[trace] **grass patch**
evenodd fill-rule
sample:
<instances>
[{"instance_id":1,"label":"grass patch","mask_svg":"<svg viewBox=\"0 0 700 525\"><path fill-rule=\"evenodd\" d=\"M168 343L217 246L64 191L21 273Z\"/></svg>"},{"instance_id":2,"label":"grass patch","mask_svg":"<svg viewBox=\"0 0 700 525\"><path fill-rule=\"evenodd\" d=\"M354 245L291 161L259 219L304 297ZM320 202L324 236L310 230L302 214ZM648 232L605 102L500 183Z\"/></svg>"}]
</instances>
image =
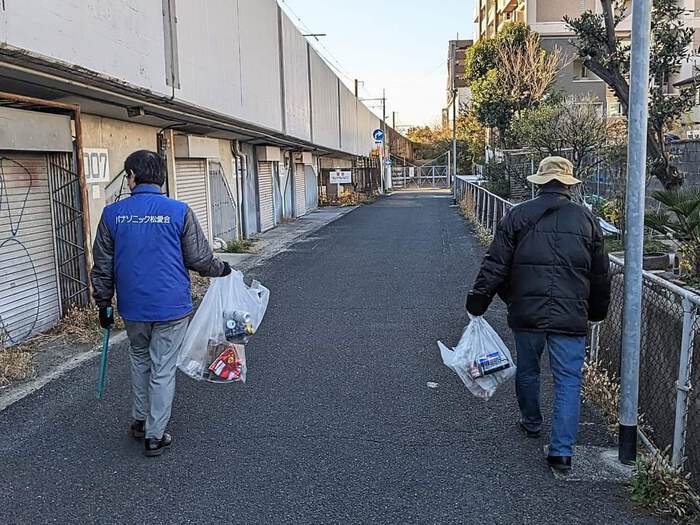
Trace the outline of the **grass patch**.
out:
<instances>
[{"instance_id":1,"label":"grass patch","mask_svg":"<svg viewBox=\"0 0 700 525\"><path fill-rule=\"evenodd\" d=\"M493 240L493 236L492 232L483 226L477 218L474 212L474 203L472 198L467 193L459 203L460 213L474 228L477 239L483 246L489 246Z\"/></svg>"},{"instance_id":2,"label":"grass patch","mask_svg":"<svg viewBox=\"0 0 700 525\"><path fill-rule=\"evenodd\" d=\"M242 238L237 240L229 241L224 251L226 253L249 253L253 252L255 242L253 240L249 239Z\"/></svg>"},{"instance_id":3,"label":"grass patch","mask_svg":"<svg viewBox=\"0 0 700 525\"><path fill-rule=\"evenodd\" d=\"M631 483L631 492L633 501L657 514L683 523L698 522L700 507L700 499L689 484L690 474L684 474L681 468L672 468L666 452L654 452L641 456L637 461Z\"/></svg>"},{"instance_id":4,"label":"grass patch","mask_svg":"<svg viewBox=\"0 0 700 525\"><path fill-rule=\"evenodd\" d=\"M33 376L35 371L33 362L32 353L26 349L21 347L11 347L4 350L0 348L0 387L6 386L12 383L24 380Z\"/></svg>"},{"instance_id":5,"label":"grass patch","mask_svg":"<svg viewBox=\"0 0 700 525\"><path fill-rule=\"evenodd\" d=\"M593 360L587 359L584 364L582 378L582 394L584 398L594 403L605 420L609 431L614 434L617 432L619 410L620 390L619 383L615 375L607 370L598 362Z\"/></svg>"}]
</instances>

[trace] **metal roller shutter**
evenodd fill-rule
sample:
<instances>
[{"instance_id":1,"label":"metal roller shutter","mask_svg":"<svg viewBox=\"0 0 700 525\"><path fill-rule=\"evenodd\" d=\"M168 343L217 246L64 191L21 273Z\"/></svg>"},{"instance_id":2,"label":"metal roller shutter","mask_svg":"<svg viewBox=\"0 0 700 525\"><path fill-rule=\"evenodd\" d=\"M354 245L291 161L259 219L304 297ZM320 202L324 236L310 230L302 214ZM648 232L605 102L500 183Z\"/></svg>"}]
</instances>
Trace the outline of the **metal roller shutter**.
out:
<instances>
[{"instance_id":1,"label":"metal roller shutter","mask_svg":"<svg viewBox=\"0 0 700 525\"><path fill-rule=\"evenodd\" d=\"M6 345L16 344L33 335L52 327L61 316L60 298L55 252L51 196L49 186L47 158L42 154L19 154L0 151L0 341Z\"/></svg>"},{"instance_id":2,"label":"metal roller shutter","mask_svg":"<svg viewBox=\"0 0 700 525\"><path fill-rule=\"evenodd\" d=\"M295 216L298 217L303 216L306 212L305 176L304 165L298 163L294 165L294 201Z\"/></svg>"},{"instance_id":3,"label":"metal roller shutter","mask_svg":"<svg viewBox=\"0 0 700 525\"><path fill-rule=\"evenodd\" d=\"M258 181L260 208L260 215L261 231L264 232L275 227L275 223L274 200L273 195L273 166L272 162L264 161L258 162Z\"/></svg>"},{"instance_id":4,"label":"metal roller shutter","mask_svg":"<svg viewBox=\"0 0 700 525\"><path fill-rule=\"evenodd\" d=\"M211 241L211 237L209 225L209 217L207 173L207 164L205 159L176 159L176 176L177 198L182 201L188 204L193 211L208 239Z\"/></svg>"}]
</instances>

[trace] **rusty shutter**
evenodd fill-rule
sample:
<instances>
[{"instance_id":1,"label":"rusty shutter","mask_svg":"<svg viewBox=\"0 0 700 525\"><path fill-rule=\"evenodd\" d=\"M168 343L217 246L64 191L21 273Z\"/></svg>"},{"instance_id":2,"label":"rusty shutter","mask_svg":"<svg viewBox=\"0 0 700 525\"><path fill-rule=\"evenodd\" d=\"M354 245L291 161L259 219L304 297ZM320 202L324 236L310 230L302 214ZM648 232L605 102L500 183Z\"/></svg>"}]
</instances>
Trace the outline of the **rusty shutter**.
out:
<instances>
[{"instance_id":1,"label":"rusty shutter","mask_svg":"<svg viewBox=\"0 0 700 525\"><path fill-rule=\"evenodd\" d=\"M205 159L176 159L176 177L177 199L187 203L193 211L207 237L211 241L211 236L209 224L208 187L207 163Z\"/></svg>"},{"instance_id":2,"label":"rusty shutter","mask_svg":"<svg viewBox=\"0 0 700 525\"><path fill-rule=\"evenodd\" d=\"M20 154L0 151L0 343L7 345L16 344L35 334L52 327L60 317L61 311L54 237L51 196L49 186L47 157L43 154Z\"/></svg>"},{"instance_id":3,"label":"rusty shutter","mask_svg":"<svg viewBox=\"0 0 700 525\"><path fill-rule=\"evenodd\" d=\"M275 227L275 222L273 174L273 163L268 161L260 161L258 164L258 185L260 208L260 215L261 231L264 232Z\"/></svg>"}]
</instances>

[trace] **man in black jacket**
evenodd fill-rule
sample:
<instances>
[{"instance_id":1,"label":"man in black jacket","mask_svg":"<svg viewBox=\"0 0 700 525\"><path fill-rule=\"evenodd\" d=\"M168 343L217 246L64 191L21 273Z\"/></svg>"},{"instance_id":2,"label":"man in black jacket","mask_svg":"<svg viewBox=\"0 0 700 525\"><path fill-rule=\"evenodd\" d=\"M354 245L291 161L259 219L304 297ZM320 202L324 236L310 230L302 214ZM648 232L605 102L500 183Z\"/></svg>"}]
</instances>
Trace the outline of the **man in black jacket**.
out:
<instances>
[{"instance_id":1,"label":"man in black jacket","mask_svg":"<svg viewBox=\"0 0 700 525\"><path fill-rule=\"evenodd\" d=\"M540 357L547 347L554 380L555 394L548 462L555 469L569 471L579 420L581 378L588 321L601 321L606 318L610 297L609 263L602 234L596 219L587 209L572 202L569 188L581 182L573 177L573 165L562 157L548 157L541 162L538 172L527 180L541 187L537 197L510 210L500 224L467 300L467 311L474 316L484 315L495 293L508 305L508 320L515 336L517 356L516 392L521 413L520 426L529 438L539 437L543 421L540 409Z\"/></svg>"}]
</instances>

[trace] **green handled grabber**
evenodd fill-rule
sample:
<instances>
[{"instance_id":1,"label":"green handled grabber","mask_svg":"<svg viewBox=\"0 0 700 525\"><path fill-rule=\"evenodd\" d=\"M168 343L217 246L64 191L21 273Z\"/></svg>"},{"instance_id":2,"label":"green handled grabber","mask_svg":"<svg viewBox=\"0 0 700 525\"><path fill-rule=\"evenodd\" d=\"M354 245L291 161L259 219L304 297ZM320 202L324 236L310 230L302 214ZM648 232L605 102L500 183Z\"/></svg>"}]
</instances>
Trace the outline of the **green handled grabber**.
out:
<instances>
[{"instance_id":1,"label":"green handled grabber","mask_svg":"<svg viewBox=\"0 0 700 525\"><path fill-rule=\"evenodd\" d=\"M103 340L100 367L97 388L97 399L101 400L104 392L108 351L111 328L103 328ZM107 308L107 315L111 316L113 311L111 306Z\"/></svg>"}]
</instances>

